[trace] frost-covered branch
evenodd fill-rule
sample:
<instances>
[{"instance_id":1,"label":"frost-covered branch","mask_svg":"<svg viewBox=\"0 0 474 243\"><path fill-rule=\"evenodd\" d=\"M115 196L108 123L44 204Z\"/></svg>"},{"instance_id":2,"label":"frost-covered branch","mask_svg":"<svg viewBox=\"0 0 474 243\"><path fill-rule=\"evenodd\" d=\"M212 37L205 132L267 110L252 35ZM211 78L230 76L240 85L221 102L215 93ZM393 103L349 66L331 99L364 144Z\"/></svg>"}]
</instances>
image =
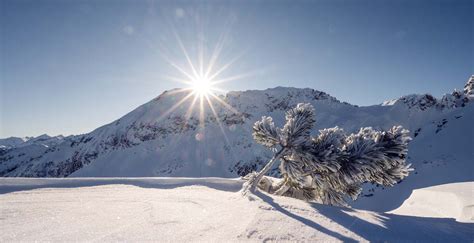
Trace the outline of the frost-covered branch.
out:
<instances>
[{"instance_id":1,"label":"frost-covered branch","mask_svg":"<svg viewBox=\"0 0 474 243\"><path fill-rule=\"evenodd\" d=\"M253 137L256 142L267 147L274 147L280 143L279 138L279 133L273 122L272 118L270 117L263 116L261 120L256 122L255 123L253 127Z\"/></svg>"}]
</instances>

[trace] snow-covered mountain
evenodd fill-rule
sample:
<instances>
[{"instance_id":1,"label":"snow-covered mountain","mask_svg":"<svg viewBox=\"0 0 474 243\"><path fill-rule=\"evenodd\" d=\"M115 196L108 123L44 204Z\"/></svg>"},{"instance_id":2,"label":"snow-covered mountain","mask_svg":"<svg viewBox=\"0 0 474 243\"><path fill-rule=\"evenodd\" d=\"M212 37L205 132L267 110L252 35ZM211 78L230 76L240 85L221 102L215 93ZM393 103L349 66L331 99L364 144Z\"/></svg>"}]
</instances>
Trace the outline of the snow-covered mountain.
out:
<instances>
[{"instance_id":1,"label":"snow-covered mountain","mask_svg":"<svg viewBox=\"0 0 474 243\"><path fill-rule=\"evenodd\" d=\"M8 138L0 139L0 149L10 149L16 147L21 144L25 143L29 138L30 137L10 137Z\"/></svg>"},{"instance_id":2,"label":"snow-covered mountain","mask_svg":"<svg viewBox=\"0 0 474 243\"><path fill-rule=\"evenodd\" d=\"M273 117L277 126L283 124L285 111L301 102L311 103L316 108L316 126L314 132L323 128L340 126L350 133L368 125L378 129L386 129L399 124L410 130L414 138L409 149L409 161L417 169L406 181L411 189L421 185L426 186L435 185L439 180L444 183L464 181L472 181L474 168L472 162L474 142L472 124L474 112L472 85L474 77L471 77L463 91L455 91L438 99L428 94L406 96L374 106L360 107L343 102L325 93L317 90L279 87L265 90L230 92L220 98L223 102L211 98L212 108L204 101L205 110L200 116L199 99L192 110L193 96L181 102L189 93L176 90L168 91L117 120L86 134L58 139L58 143L47 144L29 143L32 139L0 151L0 176L42 177L137 176L231 177L242 176L251 171L260 169L271 156L271 152L254 142L251 135L254 122L264 115ZM376 195L384 195L382 188L368 188L363 197L374 197L376 191L382 191ZM390 205L398 203L393 198L381 196L380 200L388 200L383 209L394 209ZM411 191L400 185L389 190ZM358 201L361 208L369 207L363 199ZM271 174L278 177L278 171L275 167Z\"/></svg>"},{"instance_id":3,"label":"snow-covered mountain","mask_svg":"<svg viewBox=\"0 0 474 243\"><path fill-rule=\"evenodd\" d=\"M0 150L5 150L33 145L41 145L45 147L48 147L57 145L65 140L65 137L61 135L55 136L50 136L46 134L45 134L35 137L12 137L1 139L0 140Z\"/></svg>"}]
</instances>

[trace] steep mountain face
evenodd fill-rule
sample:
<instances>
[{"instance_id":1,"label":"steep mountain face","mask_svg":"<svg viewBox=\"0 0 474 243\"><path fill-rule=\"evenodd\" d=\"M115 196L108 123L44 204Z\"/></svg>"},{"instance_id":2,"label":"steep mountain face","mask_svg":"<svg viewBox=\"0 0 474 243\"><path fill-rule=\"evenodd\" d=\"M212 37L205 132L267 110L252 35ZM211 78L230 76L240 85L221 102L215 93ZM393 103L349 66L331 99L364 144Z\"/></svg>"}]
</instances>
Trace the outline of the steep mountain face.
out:
<instances>
[{"instance_id":1,"label":"steep mountain face","mask_svg":"<svg viewBox=\"0 0 474 243\"><path fill-rule=\"evenodd\" d=\"M430 95L410 95L378 105L363 107L354 106L340 101L326 93L310 89L303 89L278 87L273 89L230 92L220 98L222 102L211 97L212 107L204 100L203 104L204 110L200 112L200 101L193 102L194 97L183 91L175 90L166 92L119 119L87 134L55 139L48 137L30 139L0 150L0 176L46 177L87 176L186 176L201 177L205 176L228 177L242 176L263 166L271 156L271 152L254 143L251 133L253 123L264 115L273 117L277 125L283 124L285 111L301 102L311 103L316 108L316 126L314 133L319 129L336 126L342 127L350 133L362 127L370 126L379 129L386 129L399 124L410 130L416 144L419 137L426 136L436 141L442 131L452 123L472 118L472 96L466 88L464 92L455 91L438 99ZM465 121L460 128L470 133L471 141L463 146L472 146L472 127ZM457 139L449 136L437 144L448 144ZM416 165L424 163L424 157L420 156L410 162ZM409 154L419 153L418 148L412 145ZM272 175L278 176L278 169L273 169ZM56 142L46 144L51 138Z\"/></svg>"},{"instance_id":2,"label":"steep mountain face","mask_svg":"<svg viewBox=\"0 0 474 243\"><path fill-rule=\"evenodd\" d=\"M284 111L300 102L317 102L328 112L332 112L332 107L353 109L351 105L341 103L334 98L324 93L310 89L277 88L264 91L231 92L220 98L223 102L212 99L212 108L206 102L201 116L198 102L192 110L193 96L180 103L189 94L175 90L166 92L112 123L99 128L88 134L68 138L67 141L51 147L41 146L37 144L5 150L0 157L0 176L61 177L67 176L76 171L76 175L117 176L215 176L232 177L245 174L261 165L269 156L268 152L252 144L251 129L253 122L263 115L271 113L283 117ZM111 161L115 162L112 168L107 169ZM84 172L79 172L80 167ZM331 114L328 118L333 119Z\"/></svg>"}]
</instances>

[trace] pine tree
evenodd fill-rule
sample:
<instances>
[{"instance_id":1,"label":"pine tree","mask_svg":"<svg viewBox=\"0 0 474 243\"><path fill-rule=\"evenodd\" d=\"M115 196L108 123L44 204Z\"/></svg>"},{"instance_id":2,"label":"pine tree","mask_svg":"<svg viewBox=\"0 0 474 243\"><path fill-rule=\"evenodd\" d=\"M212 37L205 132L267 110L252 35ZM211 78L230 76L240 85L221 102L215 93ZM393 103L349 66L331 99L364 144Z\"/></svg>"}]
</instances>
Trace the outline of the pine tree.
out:
<instances>
[{"instance_id":1,"label":"pine tree","mask_svg":"<svg viewBox=\"0 0 474 243\"><path fill-rule=\"evenodd\" d=\"M264 117L255 123L253 129L253 136L256 142L275 151L273 158L259 173L250 174L244 188L244 192L254 192L257 186L273 194L293 197L311 201L315 201L330 205L347 206L346 195L354 200L358 197L362 189L362 184L368 182L379 184L385 186L393 186L409 174L411 170L410 165L406 165L407 145L410 140L408 131L399 126L395 126L388 131L377 131L371 128L361 128L358 133L347 135L342 129L337 127L320 130L318 136L311 137L310 133L315 121L313 106L301 103L286 113L286 123L282 129L276 128L271 117ZM277 183L264 176L279 159L281 161L280 169L283 179Z\"/></svg>"}]
</instances>

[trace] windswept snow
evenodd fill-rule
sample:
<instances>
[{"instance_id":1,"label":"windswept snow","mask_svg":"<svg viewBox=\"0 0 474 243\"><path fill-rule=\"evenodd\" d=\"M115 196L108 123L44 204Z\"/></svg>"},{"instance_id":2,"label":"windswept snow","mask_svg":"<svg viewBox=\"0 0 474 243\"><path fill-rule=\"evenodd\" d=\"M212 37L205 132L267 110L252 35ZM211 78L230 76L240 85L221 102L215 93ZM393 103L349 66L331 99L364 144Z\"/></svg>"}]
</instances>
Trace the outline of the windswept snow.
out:
<instances>
[{"instance_id":1,"label":"windswept snow","mask_svg":"<svg viewBox=\"0 0 474 243\"><path fill-rule=\"evenodd\" d=\"M424 188L414 190L408 199L398 208L390 212L391 213L402 215L408 215L426 217L454 218L460 222L465 222L474 223L474 182L467 182L463 183L455 183Z\"/></svg>"},{"instance_id":2,"label":"windswept snow","mask_svg":"<svg viewBox=\"0 0 474 243\"><path fill-rule=\"evenodd\" d=\"M0 241L156 241L184 242L189 241L333 241L405 241L409 240L436 241L472 242L474 238L473 224L457 222L453 219L407 216L335 207L313 204L290 198L273 196L258 192L249 198L243 197L239 191L243 181L232 179L206 178L107 178L45 179L1 178L0 183L0 227L2 231Z\"/></svg>"}]
</instances>

